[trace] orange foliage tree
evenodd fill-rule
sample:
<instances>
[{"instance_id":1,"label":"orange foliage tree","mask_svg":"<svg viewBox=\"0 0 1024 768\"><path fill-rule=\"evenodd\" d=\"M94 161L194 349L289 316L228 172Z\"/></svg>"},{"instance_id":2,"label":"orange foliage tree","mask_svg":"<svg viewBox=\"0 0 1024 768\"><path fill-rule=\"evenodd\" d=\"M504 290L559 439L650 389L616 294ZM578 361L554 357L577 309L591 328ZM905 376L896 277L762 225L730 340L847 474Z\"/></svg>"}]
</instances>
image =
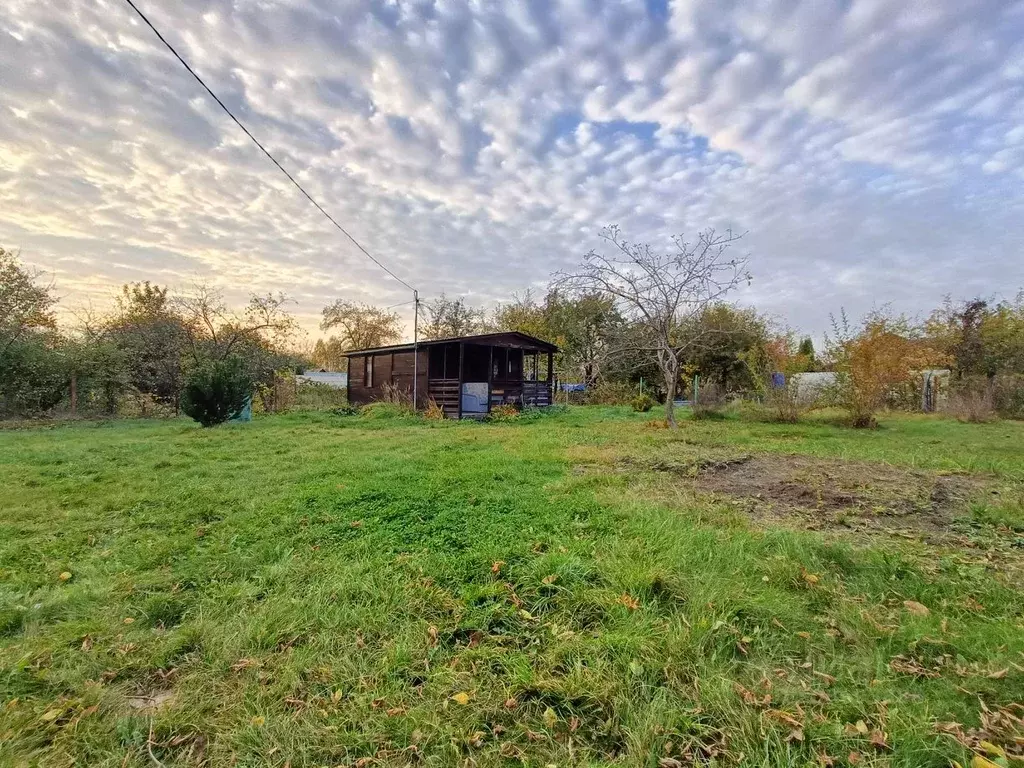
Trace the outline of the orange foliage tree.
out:
<instances>
[{"instance_id":1,"label":"orange foliage tree","mask_svg":"<svg viewBox=\"0 0 1024 768\"><path fill-rule=\"evenodd\" d=\"M833 318L834 337L830 337L829 343L833 366L837 376L835 387L836 403L850 412L852 423L854 427L870 427L876 424L875 414L901 389L911 385L922 370L947 364L948 358L929 343L912 323L902 316L894 317L877 312L866 317L860 330L855 334L851 333L844 313L838 322Z\"/></svg>"}]
</instances>

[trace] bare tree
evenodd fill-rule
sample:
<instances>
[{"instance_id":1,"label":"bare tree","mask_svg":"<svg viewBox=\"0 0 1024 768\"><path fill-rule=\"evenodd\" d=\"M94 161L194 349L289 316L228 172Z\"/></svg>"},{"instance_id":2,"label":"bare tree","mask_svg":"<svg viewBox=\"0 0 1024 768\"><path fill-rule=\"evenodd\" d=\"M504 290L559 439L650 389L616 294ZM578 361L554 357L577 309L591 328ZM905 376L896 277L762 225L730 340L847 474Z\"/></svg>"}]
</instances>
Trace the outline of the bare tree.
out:
<instances>
[{"instance_id":1,"label":"bare tree","mask_svg":"<svg viewBox=\"0 0 1024 768\"><path fill-rule=\"evenodd\" d=\"M253 294L246 308L240 314L228 308L219 290L205 284L196 284L189 295L177 298L174 302L184 320L193 356L197 360L204 355L216 360L223 360L233 353L238 345L249 342L275 347L283 347L289 342L298 327L295 321L286 311L284 307L292 301L282 293L261 295Z\"/></svg>"},{"instance_id":2,"label":"bare tree","mask_svg":"<svg viewBox=\"0 0 1024 768\"><path fill-rule=\"evenodd\" d=\"M672 236L674 249L666 253L657 252L650 244L627 242L616 225L601 231L600 235L612 249L611 256L591 250L576 272L556 274L556 285L575 294L602 294L613 299L618 309L636 330L625 343L634 351L653 356L663 376L666 393L666 422L676 428L674 405L682 362L696 351L714 344L718 335L714 328L696 321L706 310L744 282L750 281L746 257L730 257L730 247L743 236L728 230L722 233L710 228L699 233L695 242L684 240L682 236Z\"/></svg>"}]
</instances>

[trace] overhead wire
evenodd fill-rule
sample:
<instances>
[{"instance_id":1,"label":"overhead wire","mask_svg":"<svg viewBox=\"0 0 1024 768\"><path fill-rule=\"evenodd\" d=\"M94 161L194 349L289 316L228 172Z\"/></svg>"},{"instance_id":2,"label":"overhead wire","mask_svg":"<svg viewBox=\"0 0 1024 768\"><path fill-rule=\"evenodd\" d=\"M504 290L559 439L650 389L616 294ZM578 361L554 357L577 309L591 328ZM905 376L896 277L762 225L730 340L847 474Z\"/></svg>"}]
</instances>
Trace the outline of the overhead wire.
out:
<instances>
[{"instance_id":1,"label":"overhead wire","mask_svg":"<svg viewBox=\"0 0 1024 768\"><path fill-rule=\"evenodd\" d=\"M390 276L411 291L416 291L412 286L393 272L388 267L375 257L360 243L328 212L322 206L266 148L235 115L187 62L132 0L124 0L128 4L163 44L221 108L263 153L316 208L368 258Z\"/></svg>"}]
</instances>

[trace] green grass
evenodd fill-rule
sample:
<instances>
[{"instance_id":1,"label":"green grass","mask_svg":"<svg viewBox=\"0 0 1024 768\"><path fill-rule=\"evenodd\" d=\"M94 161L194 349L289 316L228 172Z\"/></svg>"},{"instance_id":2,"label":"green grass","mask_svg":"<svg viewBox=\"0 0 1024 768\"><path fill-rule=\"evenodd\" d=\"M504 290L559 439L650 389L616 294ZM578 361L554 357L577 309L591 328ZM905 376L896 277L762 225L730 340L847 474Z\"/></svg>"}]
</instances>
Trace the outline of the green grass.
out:
<instances>
[{"instance_id":1,"label":"green grass","mask_svg":"<svg viewBox=\"0 0 1024 768\"><path fill-rule=\"evenodd\" d=\"M663 757L714 765L819 765L819 755L862 754L861 765L938 766L970 761L970 751L934 728L936 721L979 727L982 702L993 711L1024 699L1024 600L1009 559L1024 481L1024 424L967 425L926 417L890 417L878 431L855 431L820 422L786 426L737 421L685 422L678 432L650 428L651 415L606 408L576 408L566 413L499 425L301 414L206 430L181 421L91 424L0 433L0 765L531 765L657 766ZM726 502L693 493L685 480L622 463L640 457L679 460L741 453L800 454L980 475L1001 494L978 501L963 524L974 546L959 548L894 537L863 540L785 528L758 528ZM889 666L895 657L911 660L927 673L921 677ZM889 749L870 746L870 731L884 733ZM907 611L906 599L929 607L926 617ZM999 559L986 548L1002 541Z\"/></svg>"}]
</instances>

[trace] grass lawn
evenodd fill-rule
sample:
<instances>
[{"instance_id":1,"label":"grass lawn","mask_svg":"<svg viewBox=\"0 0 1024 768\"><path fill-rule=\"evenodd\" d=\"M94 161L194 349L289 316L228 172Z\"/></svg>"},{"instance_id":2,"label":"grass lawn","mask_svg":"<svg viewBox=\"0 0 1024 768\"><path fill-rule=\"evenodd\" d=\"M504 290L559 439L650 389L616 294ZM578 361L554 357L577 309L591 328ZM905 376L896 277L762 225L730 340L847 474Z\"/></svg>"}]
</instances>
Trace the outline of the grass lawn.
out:
<instances>
[{"instance_id":1,"label":"grass lawn","mask_svg":"<svg viewBox=\"0 0 1024 768\"><path fill-rule=\"evenodd\" d=\"M727 421L685 421L677 432L655 428L651 417L619 409L578 408L512 424L444 423L320 414L277 416L205 431L185 421L90 424L0 432L0 765L481 766L877 765L905 767L967 765L979 754L1003 766L1024 749L1024 423L969 425L927 417L888 417L878 431L853 431L822 422L793 426Z\"/></svg>"}]
</instances>

